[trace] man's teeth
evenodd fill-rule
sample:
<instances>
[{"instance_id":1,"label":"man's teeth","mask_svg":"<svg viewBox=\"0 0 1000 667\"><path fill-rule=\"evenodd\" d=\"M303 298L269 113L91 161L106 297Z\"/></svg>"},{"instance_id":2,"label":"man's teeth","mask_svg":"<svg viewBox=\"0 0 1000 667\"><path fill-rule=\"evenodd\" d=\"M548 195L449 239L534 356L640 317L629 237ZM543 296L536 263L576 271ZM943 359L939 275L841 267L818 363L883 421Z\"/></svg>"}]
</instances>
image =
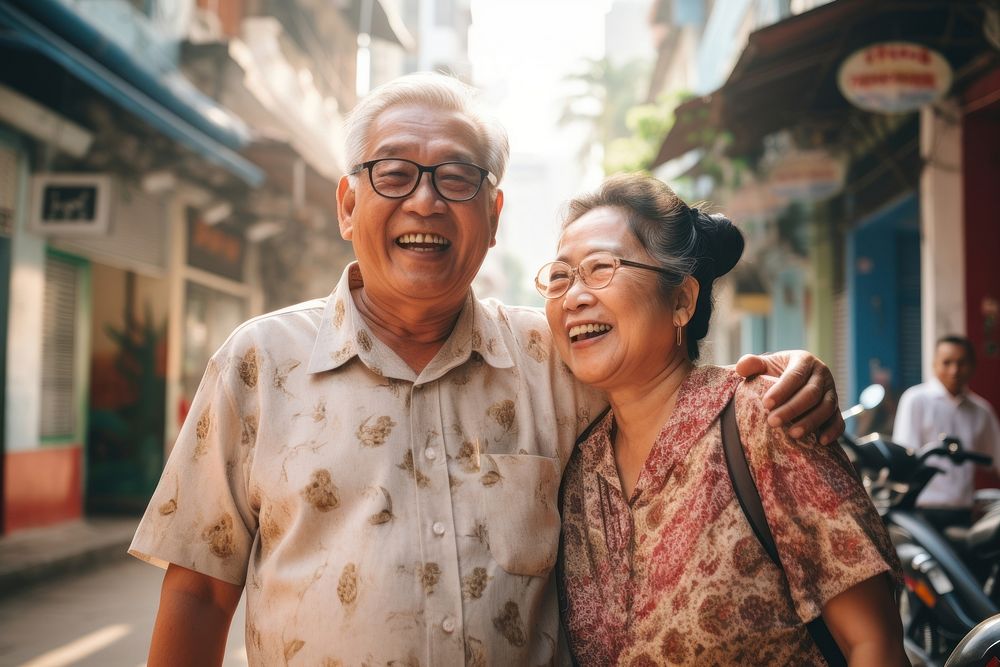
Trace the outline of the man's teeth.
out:
<instances>
[{"instance_id":1,"label":"man's teeth","mask_svg":"<svg viewBox=\"0 0 1000 667\"><path fill-rule=\"evenodd\" d=\"M604 324L599 324L589 323L582 325L577 325L571 328L569 332L569 337L574 338L581 335L591 333L602 333L611 329L611 326Z\"/></svg>"},{"instance_id":2,"label":"man's teeth","mask_svg":"<svg viewBox=\"0 0 1000 667\"><path fill-rule=\"evenodd\" d=\"M416 234L406 234L402 235L397 239L397 243L402 244L427 244L447 246L451 243L445 238L435 234L428 234L418 233Z\"/></svg>"}]
</instances>

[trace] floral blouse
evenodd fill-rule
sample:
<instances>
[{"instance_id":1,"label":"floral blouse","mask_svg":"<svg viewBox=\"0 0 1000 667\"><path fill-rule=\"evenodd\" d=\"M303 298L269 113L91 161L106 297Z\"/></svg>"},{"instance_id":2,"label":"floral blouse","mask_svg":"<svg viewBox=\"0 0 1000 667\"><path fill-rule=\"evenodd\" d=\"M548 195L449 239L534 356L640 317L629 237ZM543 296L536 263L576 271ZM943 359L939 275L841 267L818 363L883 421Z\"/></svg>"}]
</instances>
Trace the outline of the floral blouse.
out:
<instances>
[{"instance_id":1,"label":"floral blouse","mask_svg":"<svg viewBox=\"0 0 1000 667\"><path fill-rule=\"evenodd\" d=\"M792 440L785 431L768 427L761 397L772 382L765 377L744 382L731 370L706 366L696 368L683 383L675 409L655 441L631 498L623 497L610 440L615 417L610 412L597 422L577 449L566 469L561 494L563 524L559 568L561 603L569 642L578 662L584 665L825 665L804 624L819 615L826 601L878 573L898 572L898 561L883 525L839 446L820 446L814 439ZM733 493L721 444L721 411L735 393L739 432L785 572L774 565L755 536Z\"/></svg>"}]
</instances>

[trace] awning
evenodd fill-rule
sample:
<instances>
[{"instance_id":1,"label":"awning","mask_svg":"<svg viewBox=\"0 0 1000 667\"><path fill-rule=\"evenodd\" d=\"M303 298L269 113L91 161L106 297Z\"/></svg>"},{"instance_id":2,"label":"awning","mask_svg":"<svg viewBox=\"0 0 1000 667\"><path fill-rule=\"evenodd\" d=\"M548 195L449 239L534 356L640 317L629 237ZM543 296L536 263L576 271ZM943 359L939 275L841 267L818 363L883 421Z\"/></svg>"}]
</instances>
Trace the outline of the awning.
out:
<instances>
[{"instance_id":1,"label":"awning","mask_svg":"<svg viewBox=\"0 0 1000 667\"><path fill-rule=\"evenodd\" d=\"M752 153L758 150L764 137L781 129L799 127L823 139L824 144L850 144L842 134L851 132L849 116L867 114L851 106L839 91L836 80L840 62L855 51L878 41L895 40L921 43L942 53L955 71L957 81L978 59L999 57L984 39L982 28L982 10L977 4L947 0L836 0L751 33L747 43L726 83L712 95L719 107L716 128L731 133L730 153L736 155ZM675 156L678 149L660 148L665 160ZM674 140L672 131L665 142Z\"/></svg>"},{"instance_id":2,"label":"awning","mask_svg":"<svg viewBox=\"0 0 1000 667\"><path fill-rule=\"evenodd\" d=\"M250 133L241 120L200 93L178 71L168 75L150 71L120 47L109 40L67 6L55 0L4 0L0 5L0 28L6 29L1 38L4 42L39 52L123 108L141 118L158 131L199 154L206 160L227 170L251 186L260 185L264 179L263 171L234 151L249 143Z\"/></svg>"},{"instance_id":3,"label":"awning","mask_svg":"<svg viewBox=\"0 0 1000 667\"><path fill-rule=\"evenodd\" d=\"M982 9L975 4L945 0L922 0L919 4L908 0L837 0L751 33L746 47L721 91L723 125L734 135L730 151L735 154L752 152L764 136L785 128L806 123L812 132L830 132L834 141L839 139L848 116L867 114L850 105L837 88L837 73L843 60L859 49L881 41L911 41L930 47L945 56L958 76L972 60L992 52L982 33Z\"/></svg>"},{"instance_id":4,"label":"awning","mask_svg":"<svg viewBox=\"0 0 1000 667\"><path fill-rule=\"evenodd\" d=\"M884 30L892 30L891 21L884 13L902 3L865 0L839 0L763 28L750 34L748 42L729 77L719 93L722 99L724 126L733 134L732 153L750 152L764 136L794 124L808 111L815 110L814 120L821 121L825 117L838 124L850 107L837 88L836 77L839 62L855 49L878 39ZM909 18L900 24L906 24L923 12L914 12L911 5L907 12Z\"/></svg>"},{"instance_id":5,"label":"awning","mask_svg":"<svg viewBox=\"0 0 1000 667\"><path fill-rule=\"evenodd\" d=\"M717 134L720 121L720 108L719 99L715 94L689 99L674 109L675 120L650 167L657 167L694 149L707 147Z\"/></svg>"}]
</instances>

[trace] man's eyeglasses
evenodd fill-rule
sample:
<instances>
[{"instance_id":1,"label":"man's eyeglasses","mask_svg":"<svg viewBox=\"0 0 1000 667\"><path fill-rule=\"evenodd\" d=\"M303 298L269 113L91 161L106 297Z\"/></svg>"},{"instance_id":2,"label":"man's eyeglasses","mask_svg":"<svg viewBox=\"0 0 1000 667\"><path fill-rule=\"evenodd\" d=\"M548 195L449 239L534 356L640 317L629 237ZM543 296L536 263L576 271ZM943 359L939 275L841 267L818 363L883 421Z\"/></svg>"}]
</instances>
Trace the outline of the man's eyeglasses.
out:
<instances>
[{"instance_id":1,"label":"man's eyeglasses","mask_svg":"<svg viewBox=\"0 0 1000 667\"><path fill-rule=\"evenodd\" d=\"M640 263L617 257L608 252L603 251L590 254L582 260L578 267L573 267L566 262L554 261L543 265L536 276L535 284L538 291L545 299L553 299L561 297L569 290L577 276L591 289L600 289L609 285L619 267L624 266L650 270L669 275L674 275L671 271L660 267Z\"/></svg>"},{"instance_id":2,"label":"man's eyeglasses","mask_svg":"<svg viewBox=\"0 0 1000 667\"><path fill-rule=\"evenodd\" d=\"M367 168L372 187L378 195L388 198L404 198L410 195L417 189L421 176L425 172L430 174L433 187L440 196L448 201L459 202L471 200L478 194L484 180L488 179L492 186L497 184L497 178L486 169L470 163L455 161L426 166L409 160L397 158L382 158L364 162L356 166L350 173L354 175Z\"/></svg>"}]
</instances>

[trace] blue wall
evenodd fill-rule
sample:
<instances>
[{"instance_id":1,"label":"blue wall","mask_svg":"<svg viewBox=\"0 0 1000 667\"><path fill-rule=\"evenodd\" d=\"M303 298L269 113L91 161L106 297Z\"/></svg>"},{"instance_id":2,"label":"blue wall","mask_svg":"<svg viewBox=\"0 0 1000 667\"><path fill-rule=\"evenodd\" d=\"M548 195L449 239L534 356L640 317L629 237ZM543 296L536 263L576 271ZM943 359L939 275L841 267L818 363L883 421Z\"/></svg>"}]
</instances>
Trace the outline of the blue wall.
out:
<instances>
[{"instance_id":1,"label":"blue wall","mask_svg":"<svg viewBox=\"0 0 1000 667\"><path fill-rule=\"evenodd\" d=\"M917 197L912 194L889 205L861 222L847 237L846 272L849 299L850 325L851 375L848 396L856 396L862 388L873 382L888 380L892 388L900 391L911 383L915 367L919 382L920 352L920 324L919 315L920 293L919 266L920 260L919 213Z\"/></svg>"}]
</instances>

